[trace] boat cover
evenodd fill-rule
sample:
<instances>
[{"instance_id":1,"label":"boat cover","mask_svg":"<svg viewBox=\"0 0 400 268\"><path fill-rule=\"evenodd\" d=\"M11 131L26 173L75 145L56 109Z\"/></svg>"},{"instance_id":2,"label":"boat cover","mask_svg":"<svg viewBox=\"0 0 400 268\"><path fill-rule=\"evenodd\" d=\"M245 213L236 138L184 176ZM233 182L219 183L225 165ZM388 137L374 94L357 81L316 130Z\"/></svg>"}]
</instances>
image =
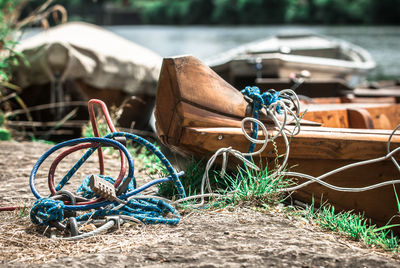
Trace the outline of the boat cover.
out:
<instances>
[{"instance_id":1,"label":"boat cover","mask_svg":"<svg viewBox=\"0 0 400 268\"><path fill-rule=\"evenodd\" d=\"M103 28L83 22L70 22L52 28L22 41L17 46L15 50L24 54L29 65L21 64L14 67L14 83L23 88L32 85L37 85L68 79L79 79L88 84L99 89L119 89L129 94L142 94L155 95L157 82L160 70L162 59L159 55L149 50L123 38Z\"/></svg>"}]
</instances>

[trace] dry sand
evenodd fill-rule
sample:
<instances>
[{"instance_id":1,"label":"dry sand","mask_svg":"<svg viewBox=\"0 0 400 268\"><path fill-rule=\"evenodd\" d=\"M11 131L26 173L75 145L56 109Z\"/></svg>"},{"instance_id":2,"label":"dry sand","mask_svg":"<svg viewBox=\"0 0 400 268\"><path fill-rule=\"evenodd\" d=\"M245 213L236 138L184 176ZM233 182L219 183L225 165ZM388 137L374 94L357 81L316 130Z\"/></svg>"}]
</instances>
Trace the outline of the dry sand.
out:
<instances>
[{"instance_id":1,"label":"dry sand","mask_svg":"<svg viewBox=\"0 0 400 268\"><path fill-rule=\"evenodd\" d=\"M103 266L114 267L140 266L153 267L311 267L400 267L400 260L396 254L387 253L350 240L342 236L322 231L312 223L300 218L293 218L282 212L280 206L266 211L243 207L213 211L195 211L185 214L181 222L176 226L159 225L155 226L125 225L120 229L103 235L76 242L69 242L49 239L42 235L43 229L33 226L27 217L19 217L17 212L0 212L0 267L99 267ZM32 167L37 160L50 146L45 144L35 143L0 142L0 184L0 206L12 205L15 201L19 204L30 203L34 200L29 188L28 179ZM39 189L43 194L47 193L46 180L49 163L45 163L38 176ZM81 176L97 172L97 164L94 157L73 181L79 184ZM108 156L106 167L118 175L119 160L113 156ZM74 160L69 158L59 166L58 174L64 173ZM137 180L145 181L144 177Z\"/></svg>"}]
</instances>

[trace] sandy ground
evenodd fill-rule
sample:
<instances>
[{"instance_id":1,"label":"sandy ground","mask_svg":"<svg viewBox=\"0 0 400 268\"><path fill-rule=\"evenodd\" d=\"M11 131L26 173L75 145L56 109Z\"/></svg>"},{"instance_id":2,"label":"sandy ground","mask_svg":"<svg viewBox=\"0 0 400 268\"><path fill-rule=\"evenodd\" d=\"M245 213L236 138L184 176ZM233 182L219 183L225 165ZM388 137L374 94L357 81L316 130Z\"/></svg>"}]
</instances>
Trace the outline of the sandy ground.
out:
<instances>
[{"instance_id":1,"label":"sandy ground","mask_svg":"<svg viewBox=\"0 0 400 268\"><path fill-rule=\"evenodd\" d=\"M244 207L211 211L193 211L185 214L181 222L176 226L163 226L124 225L121 229L99 236L76 242L69 242L50 239L42 235L43 230L32 225L27 217L20 217L18 212L0 212L0 267L24 267L28 265L34 267L100 267L104 266L115 267L139 266L154 267L202 267L400 267L400 259L396 254L386 253L381 250L368 247L339 235L323 231L308 221L300 218L293 218L282 212L280 207L267 210L259 210ZM16 202L20 204L30 204L34 199L29 188L28 179L32 167L37 160L50 146L45 144L33 143L0 142L0 206L11 205ZM91 173L97 173L97 164L94 157L75 178L76 183L81 183L79 178ZM46 177L50 161L46 162L38 176L39 192L46 194ZM106 167L114 174L118 174L119 160L113 156L108 156ZM74 156L61 163L57 174L64 173L74 160ZM138 178L138 181L145 181L145 178Z\"/></svg>"}]
</instances>

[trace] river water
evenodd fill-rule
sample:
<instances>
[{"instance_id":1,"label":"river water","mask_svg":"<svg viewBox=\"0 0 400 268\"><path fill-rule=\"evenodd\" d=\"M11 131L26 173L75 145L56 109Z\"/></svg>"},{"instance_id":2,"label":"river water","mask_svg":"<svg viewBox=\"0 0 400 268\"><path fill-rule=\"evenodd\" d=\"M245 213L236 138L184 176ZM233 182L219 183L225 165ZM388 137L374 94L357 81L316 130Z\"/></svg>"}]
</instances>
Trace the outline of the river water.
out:
<instances>
[{"instance_id":1,"label":"river water","mask_svg":"<svg viewBox=\"0 0 400 268\"><path fill-rule=\"evenodd\" d=\"M400 27L396 26L289 26L285 25L265 26L158 26L135 26L111 26L107 28L117 34L154 51L164 57L185 54L191 54L203 60L216 54L246 43L265 38L279 33L290 32L312 32L343 39L352 43L359 45L369 51L377 63L377 67L371 76L396 76L400 77Z\"/></svg>"},{"instance_id":2,"label":"river water","mask_svg":"<svg viewBox=\"0 0 400 268\"><path fill-rule=\"evenodd\" d=\"M358 45L369 51L377 63L377 68L372 75L400 76L400 27L392 26L374 26L370 27L358 26L286 26L278 25L276 26L229 26L231 27L209 26L116 26L108 27L110 30L132 41L149 48L163 56L169 56L185 54L191 54L203 60L208 57L246 43L265 38L269 36L284 32L312 32L342 39Z\"/></svg>"}]
</instances>

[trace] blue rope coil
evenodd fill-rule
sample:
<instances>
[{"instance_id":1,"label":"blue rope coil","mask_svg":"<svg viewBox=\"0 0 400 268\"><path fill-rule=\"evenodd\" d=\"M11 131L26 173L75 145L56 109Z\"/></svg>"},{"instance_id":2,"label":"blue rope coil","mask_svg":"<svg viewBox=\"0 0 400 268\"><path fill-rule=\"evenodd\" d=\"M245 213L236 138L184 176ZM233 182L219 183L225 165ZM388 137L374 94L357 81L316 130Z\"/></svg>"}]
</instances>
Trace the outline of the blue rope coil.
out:
<instances>
[{"instance_id":1,"label":"blue rope coil","mask_svg":"<svg viewBox=\"0 0 400 268\"><path fill-rule=\"evenodd\" d=\"M155 223L176 224L180 221L180 215L172 206L165 202L160 200L148 198L145 200L137 200L133 198L118 210L114 209L119 203L107 201L98 202L93 204L81 205L66 205L61 201L55 201L44 197L40 195L35 186L35 178L38 170L41 165L51 154L64 147L88 142L93 143L98 143L97 147L88 149L84 155L74 165L61 180L56 187L57 192L63 188L63 187L89 157L102 145L110 145L121 150L127 159L128 163L128 174L122 181L130 180L129 185L125 192L117 197L120 199L126 200L153 185L171 180L174 182L181 197L187 197L179 177L183 175L183 172L177 173L170 163L159 149L145 139L133 134L122 132L115 132L109 134L102 138L87 138L75 139L61 143L53 147L43 154L36 163L33 168L30 177L30 187L33 194L38 199L35 203L31 211L31 219L33 223L49 225L51 221L63 221L63 215L59 211L69 210L73 211L97 209L96 211L87 213L76 218L79 221L85 220L95 217L101 217L113 215L126 215L134 217L145 223L157 224ZM160 161L164 164L169 173L168 177L154 180L136 189L136 181L134 177L134 167L133 160L126 147L112 138L116 137L124 137L140 144L144 146L158 157ZM83 193L88 198L94 197L94 194L88 186L88 179L86 176L78 190L79 193ZM115 182L114 178L100 175L100 177L110 182ZM172 218L167 215L173 214ZM57 203L57 206L50 204Z\"/></svg>"},{"instance_id":2,"label":"blue rope coil","mask_svg":"<svg viewBox=\"0 0 400 268\"><path fill-rule=\"evenodd\" d=\"M251 99L253 103L253 118L258 119L259 117L259 111L265 106L267 107L281 99L279 96L279 92L265 92L261 94L261 92L259 88L255 86L252 87L248 86L240 92L245 96ZM254 139L258 139L258 132L259 128L257 123L253 122L252 121L253 129L251 137ZM255 147L255 143L251 142L248 151L250 153L254 152ZM279 113L281 113L281 108L278 104L275 110ZM251 157L247 157L248 160Z\"/></svg>"}]
</instances>

